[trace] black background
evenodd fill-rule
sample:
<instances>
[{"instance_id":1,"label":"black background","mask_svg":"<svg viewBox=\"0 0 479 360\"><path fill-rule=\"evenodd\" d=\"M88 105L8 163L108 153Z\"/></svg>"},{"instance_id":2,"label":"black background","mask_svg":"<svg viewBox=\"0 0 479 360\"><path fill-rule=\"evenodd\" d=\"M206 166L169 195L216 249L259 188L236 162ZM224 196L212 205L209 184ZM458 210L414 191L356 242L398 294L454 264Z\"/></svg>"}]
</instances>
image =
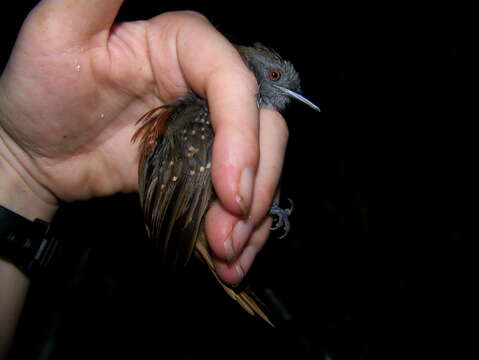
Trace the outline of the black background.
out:
<instances>
[{"instance_id":1,"label":"black background","mask_svg":"<svg viewBox=\"0 0 479 360\"><path fill-rule=\"evenodd\" d=\"M285 114L290 130L290 140L284 169L283 196L293 198L296 206L290 236L277 241L274 234L259 257L251 277L260 289L266 286L284 303L292 317L273 330L247 315L225 295L209 275L193 264L185 273L170 276L158 271L143 230L137 195L125 195L62 206L54 224L65 245L62 258L51 277L32 286L13 350L19 359L148 358L187 359L259 358L292 359L392 359L433 358L451 348L456 321L466 315L461 287L467 265L465 224L472 215L473 134L471 124L477 121L474 93L477 56L475 25L470 8L419 7L401 3L393 7L302 2L228 2L148 1L126 1L120 12L118 20L146 19L167 10L192 9L203 12L222 33L237 44L249 44L259 40L292 61L301 76L304 95L321 106L321 114L294 103ZM2 59L5 64L20 25L35 1L16 1L14 8L3 4Z\"/></svg>"}]
</instances>

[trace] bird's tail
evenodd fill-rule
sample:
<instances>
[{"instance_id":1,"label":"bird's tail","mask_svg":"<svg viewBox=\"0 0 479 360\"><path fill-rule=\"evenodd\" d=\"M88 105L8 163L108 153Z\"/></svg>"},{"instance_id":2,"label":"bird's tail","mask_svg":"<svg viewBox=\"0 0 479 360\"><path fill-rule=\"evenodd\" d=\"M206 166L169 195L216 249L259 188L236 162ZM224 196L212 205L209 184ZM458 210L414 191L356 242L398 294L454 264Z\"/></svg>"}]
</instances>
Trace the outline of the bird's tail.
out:
<instances>
[{"instance_id":1,"label":"bird's tail","mask_svg":"<svg viewBox=\"0 0 479 360\"><path fill-rule=\"evenodd\" d=\"M247 287L238 291L226 285L219 277L214 267L206 238L204 232L200 232L199 237L196 243L196 254L202 261L206 263L218 282L229 296L242 306L242 308L252 316L258 315L267 323L273 327L274 325L267 313L267 307L251 289Z\"/></svg>"}]
</instances>

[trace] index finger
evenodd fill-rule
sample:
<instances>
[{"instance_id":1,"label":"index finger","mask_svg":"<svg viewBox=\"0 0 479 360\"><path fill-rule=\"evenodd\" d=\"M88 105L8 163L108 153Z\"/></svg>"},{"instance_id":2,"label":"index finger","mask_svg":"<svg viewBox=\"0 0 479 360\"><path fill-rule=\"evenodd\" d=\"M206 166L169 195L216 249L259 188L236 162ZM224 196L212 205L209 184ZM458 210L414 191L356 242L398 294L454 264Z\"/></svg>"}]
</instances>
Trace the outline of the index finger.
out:
<instances>
[{"instance_id":1,"label":"index finger","mask_svg":"<svg viewBox=\"0 0 479 360\"><path fill-rule=\"evenodd\" d=\"M255 176L259 158L259 113L256 103L257 82L232 44L225 39L202 15L189 12L162 14L160 19L177 25L175 37L163 34L162 38L175 38L175 44L170 49L177 57L178 66L188 85L194 92L207 99L215 133L212 167L212 179L217 194L223 206L233 213L246 215L250 208L253 195Z\"/></svg>"}]
</instances>

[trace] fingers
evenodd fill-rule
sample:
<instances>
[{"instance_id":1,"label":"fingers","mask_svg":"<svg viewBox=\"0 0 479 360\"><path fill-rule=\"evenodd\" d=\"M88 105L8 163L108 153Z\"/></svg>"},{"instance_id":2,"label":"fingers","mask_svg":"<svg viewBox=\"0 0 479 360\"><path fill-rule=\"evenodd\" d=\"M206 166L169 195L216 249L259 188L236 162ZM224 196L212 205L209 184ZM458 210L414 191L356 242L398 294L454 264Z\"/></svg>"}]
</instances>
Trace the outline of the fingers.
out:
<instances>
[{"instance_id":1,"label":"fingers","mask_svg":"<svg viewBox=\"0 0 479 360\"><path fill-rule=\"evenodd\" d=\"M241 254L234 262L230 264L226 261L218 258L214 260L215 269L222 280L230 284L239 284L250 269L258 252L262 249L270 232L270 228L273 220L269 217L265 217L261 223L256 229L249 240L248 244L243 250Z\"/></svg>"},{"instance_id":2,"label":"fingers","mask_svg":"<svg viewBox=\"0 0 479 360\"><path fill-rule=\"evenodd\" d=\"M271 206L274 197L276 193L282 170L288 138L288 129L285 121L281 114L274 110L268 109L262 109L260 112L260 135L259 139L260 153L260 158L255 187L253 204L249 216L251 221L257 223L267 214ZM240 249L242 244L235 244Z\"/></svg>"},{"instance_id":3,"label":"fingers","mask_svg":"<svg viewBox=\"0 0 479 360\"><path fill-rule=\"evenodd\" d=\"M186 85L201 96L207 99L212 118L212 124L215 130L215 138L213 150L212 177L215 189L222 204L228 211L240 215L247 214L251 206L259 156L259 114L256 103L257 82L234 47L202 16L196 13L185 12L164 14L154 19L158 32L149 31L151 44L161 44L161 51L154 52L163 54L162 58L152 59L153 68L156 74L161 93L169 92L172 87L181 91L181 82L169 75L167 84L161 77L176 65L186 81ZM167 39L173 39L176 41L170 45Z\"/></svg>"},{"instance_id":4,"label":"fingers","mask_svg":"<svg viewBox=\"0 0 479 360\"><path fill-rule=\"evenodd\" d=\"M247 215L251 206L259 157L258 135L259 129L259 115L256 103L257 82L246 67L236 50L223 37L219 35L216 47L204 56L198 56L198 50L185 47L183 52L187 54L182 60L182 66L187 79L191 79L194 88L198 81L197 91L204 93L207 98L215 132L215 139L213 149L212 174L213 183L217 194L221 202L226 209L236 214ZM185 33L186 38L193 34ZM216 32L212 27L208 30ZM205 70L200 70L202 66Z\"/></svg>"},{"instance_id":5,"label":"fingers","mask_svg":"<svg viewBox=\"0 0 479 360\"><path fill-rule=\"evenodd\" d=\"M261 155L255 183L251 209L249 217L245 219L240 216L230 212L218 202L212 206L206 217L206 232L212 250L217 258L215 265L221 278L230 283L238 283L249 270L256 255L263 246L268 236L271 220L267 215L275 194L280 176L287 142L288 132L285 122L281 115L274 111L265 109L261 111L260 130L260 151Z\"/></svg>"},{"instance_id":6,"label":"fingers","mask_svg":"<svg viewBox=\"0 0 479 360\"><path fill-rule=\"evenodd\" d=\"M73 46L80 46L88 41L91 46L100 45L104 45L108 36L109 30L123 1L123 0L52 0L42 0L35 8L30 15L29 20L27 24L35 26L28 26L24 31L31 31L35 33L35 37L43 37L44 41L52 42L58 46L63 46L65 51Z\"/></svg>"},{"instance_id":7,"label":"fingers","mask_svg":"<svg viewBox=\"0 0 479 360\"><path fill-rule=\"evenodd\" d=\"M287 127L283 118L278 112L267 109L261 110L260 131L260 160L254 188L254 197L252 203L251 210L248 217L238 221L233 229L230 239L225 239L231 243L227 243L225 249L234 250L229 254L225 251L226 258L237 258L243 250L247 243L254 229L263 219L267 215L277 188L283 164L284 155L286 148L288 134Z\"/></svg>"}]
</instances>

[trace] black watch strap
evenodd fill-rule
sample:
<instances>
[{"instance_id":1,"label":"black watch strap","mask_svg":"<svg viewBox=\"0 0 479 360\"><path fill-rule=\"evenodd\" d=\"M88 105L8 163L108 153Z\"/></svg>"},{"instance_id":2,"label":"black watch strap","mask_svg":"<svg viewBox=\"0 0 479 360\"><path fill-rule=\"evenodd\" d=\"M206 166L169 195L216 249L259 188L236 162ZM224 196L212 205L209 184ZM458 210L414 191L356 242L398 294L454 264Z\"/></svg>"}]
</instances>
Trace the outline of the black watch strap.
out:
<instances>
[{"instance_id":1,"label":"black watch strap","mask_svg":"<svg viewBox=\"0 0 479 360\"><path fill-rule=\"evenodd\" d=\"M50 262L57 248L58 243L55 238L51 235L50 228L50 224L39 219L35 219L33 222L0 205L0 258L10 262L26 274L27 277L32 278L45 270Z\"/></svg>"}]
</instances>

